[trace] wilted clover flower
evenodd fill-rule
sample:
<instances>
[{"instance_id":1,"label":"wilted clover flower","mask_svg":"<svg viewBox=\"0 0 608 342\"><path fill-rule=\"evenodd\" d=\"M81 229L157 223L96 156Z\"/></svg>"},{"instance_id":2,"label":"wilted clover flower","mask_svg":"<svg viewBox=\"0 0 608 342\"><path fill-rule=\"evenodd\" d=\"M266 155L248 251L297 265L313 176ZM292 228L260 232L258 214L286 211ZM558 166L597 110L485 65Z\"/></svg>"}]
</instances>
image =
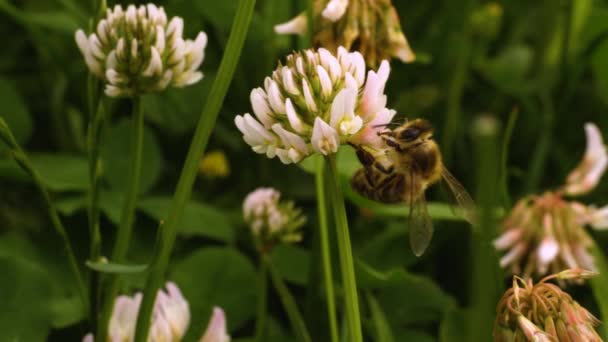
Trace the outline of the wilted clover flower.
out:
<instances>
[{"instance_id":1,"label":"wilted clover flower","mask_svg":"<svg viewBox=\"0 0 608 342\"><path fill-rule=\"evenodd\" d=\"M401 28L398 15L390 0L313 0L313 24L312 33L315 47L322 47L334 52L342 45L348 49L354 46L362 53L368 65L375 67L382 60L394 57L406 63L414 61L415 57ZM285 34L306 34L308 22L304 12L288 22L275 26L275 32Z\"/></svg>"},{"instance_id":2,"label":"wilted clover flower","mask_svg":"<svg viewBox=\"0 0 608 342\"><path fill-rule=\"evenodd\" d=\"M600 322L591 313L581 306L557 286L546 281L554 278L566 280L573 279L583 279L594 275L593 273L579 269L574 269L561 272L543 279L534 286L531 280L525 281L521 278L514 277L512 287L504 294L497 307L497 316L495 321L493 334L495 342L577 341L596 342L602 340L594 329Z\"/></svg>"},{"instance_id":3,"label":"wilted clover flower","mask_svg":"<svg viewBox=\"0 0 608 342\"><path fill-rule=\"evenodd\" d=\"M345 48L340 47L336 58L327 49L311 50L289 55L284 66L280 64L270 77L265 78L264 88L256 88L251 92L250 99L257 120L248 113L235 117L236 126L243 134L244 139L256 153L266 154L270 158L278 156L284 164L296 163L314 152L328 155L336 152L341 144L350 142L360 145L367 145L380 148L383 142L377 134L381 127L391 121L396 111L386 108L387 100L384 89L390 70L388 62L383 60L377 72L369 71L366 79L364 58L357 52L347 52Z\"/></svg>"},{"instance_id":4,"label":"wilted clover flower","mask_svg":"<svg viewBox=\"0 0 608 342\"><path fill-rule=\"evenodd\" d=\"M87 37L83 30L77 30L75 38L90 71L106 83L105 93L111 97L128 96L150 92L160 91L169 86L182 87L195 83L202 78L202 74L198 69L204 58L204 49L207 43L207 35L201 31L194 41L182 39L183 19L175 16L168 21L164 8L149 4L139 6L129 5L125 12L119 4L108 10L106 17L100 20L95 31Z\"/></svg>"},{"instance_id":5,"label":"wilted clover flower","mask_svg":"<svg viewBox=\"0 0 608 342\"><path fill-rule=\"evenodd\" d=\"M186 332L190 321L190 316L189 305L176 285L169 281L166 285L166 291L159 289L155 303L148 341L153 342L178 341L182 339ZM121 295L116 298L108 329L108 341L132 342L134 338L137 317L141 303L142 297L141 292L138 292L132 296ZM94 342L92 334L87 334L82 342Z\"/></svg>"},{"instance_id":6,"label":"wilted clover flower","mask_svg":"<svg viewBox=\"0 0 608 342\"><path fill-rule=\"evenodd\" d=\"M595 270L594 261L588 250L592 243L591 238L585 230L584 226L589 225L597 229L608 229L608 206L600 209L565 199L565 195L574 196L589 192L596 186L605 170L608 162L608 156L598 129L594 124L585 124L587 138L587 149L582 162L567 178L566 184L556 192L549 191L539 196L530 196L520 200L502 224L503 232L494 242L496 249L509 251L499 260L502 267L510 267L513 274L522 274L529 277L534 272L541 276L549 271L554 273L569 268L582 268Z\"/></svg>"},{"instance_id":7,"label":"wilted clover flower","mask_svg":"<svg viewBox=\"0 0 608 342\"><path fill-rule=\"evenodd\" d=\"M293 202L289 201L280 201L281 194L273 188L258 188L247 196L243 203L243 213L245 221L250 227L258 248L262 252L266 251L278 242L296 242L302 239L299 230L305 222L305 217L301 214L301 210L295 207Z\"/></svg>"}]
</instances>

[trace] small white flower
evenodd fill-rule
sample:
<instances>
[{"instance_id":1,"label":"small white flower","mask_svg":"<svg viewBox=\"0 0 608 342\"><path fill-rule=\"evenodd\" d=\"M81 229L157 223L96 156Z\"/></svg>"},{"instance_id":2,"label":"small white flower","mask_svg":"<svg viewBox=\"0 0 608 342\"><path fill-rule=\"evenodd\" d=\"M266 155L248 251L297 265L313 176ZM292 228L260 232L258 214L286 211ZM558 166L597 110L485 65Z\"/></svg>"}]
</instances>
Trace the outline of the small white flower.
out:
<instances>
[{"instance_id":1,"label":"small white flower","mask_svg":"<svg viewBox=\"0 0 608 342\"><path fill-rule=\"evenodd\" d=\"M519 228L510 229L501 234L493 243L495 248L500 251L505 250L509 248L519 241L523 234L523 230Z\"/></svg>"},{"instance_id":2,"label":"small white flower","mask_svg":"<svg viewBox=\"0 0 608 342\"><path fill-rule=\"evenodd\" d=\"M349 1L347 0L331 0L326 6L321 15L329 20L334 22L340 19L344 14L348 5Z\"/></svg>"},{"instance_id":3,"label":"small white flower","mask_svg":"<svg viewBox=\"0 0 608 342\"><path fill-rule=\"evenodd\" d=\"M108 338L112 341L132 341L134 337L136 320L142 298L142 293L136 293L133 297L121 295L116 298L111 318L109 324Z\"/></svg>"},{"instance_id":4,"label":"small white flower","mask_svg":"<svg viewBox=\"0 0 608 342\"><path fill-rule=\"evenodd\" d=\"M243 116L239 116L235 117L235 123L238 128L243 134L244 139L252 148L256 153L266 154L270 158L274 157L276 149L277 138L260 124L248 113Z\"/></svg>"},{"instance_id":5,"label":"small white flower","mask_svg":"<svg viewBox=\"0 0 608 342\"><path fill-rule=\"evenodd\" d=\"M305 35L307 31L308 22L307 21L307 17L305 13L303 13L284 23L276 25L274 27L275 32L279 34L290 34Z\"/></svg>"},{"instance_id":6,"label":"small white flower","mask_svg":"<svg viewBox=\"0 0 608 342\"><path fill-rule=\"evenodd\" d=\"M224 311L218 307L214 307L212 316L209 322L204 334L198 342L230 342L231 339L227 331L226 319Z\"/></svg>"},{"instance_id":7,"label":"small white flower","mask_svg":"<svg viewBox=\"0 0 608 342\"><path fill-rule=\"evenodd\" d=\"M266 94L262 88L257 88L251 91L250 100L254 113L260 122L268 129L272 126L273 120L271 116L272 112L268 104Z\"/></svg>"},{"instance_id":8,"label":"small white flower","mask_svg":"<svg viewBox=\"0 0 608 342\"><path fill-rule=\"evenodd\" d=\"M300 210L295 208L292 202L280 201L280 193L272 188L259 188L247 195L243 203L243 214L245 221L250 227L259 249L263 251L274 243L279 241L288 242L298 241L301 236L299 231L305 220Z\"/></svg>"},{"instance_id":9,"label":"small white flower","mask_svg":"<svg viewBox=\"0 0 608 342\"><path fill-rule=\"evenodd\" d=\"M105 93L112 97L129 96L162 90L169 86L182 87L198 82L203 76L198 69L204 58L204 49L207 44L207 35L201 31L194 41L182 39L183 19L174 16L168 23L164 9L153 4L137 6L129 5L125 12L119 4L107 11L106 17L100 20L95 31L87 37L83 30L78 30L75 35L76 42L90 71L105 82Z\"/></svg>"},{"instance_id":10,"label":"small white flower","mask_svg":"<svg viewBox=\"0 0 608 342\"><path fill-rule=\"evenodd\" d=\"M601 230L608 229L608 206L605 206L601 208L587 208L587 217L586 221L594 228Z\"/></svg>"},{"instance_id":11,"label":"small white flower","mask_svg":"<svg viewBox=\"0 0 608 342\"><path fill-rule=\"evenodd\" d=\"M157 321L158 319L160 325L166 325L169 329L171 339L167 340L180 340L185 334L190 322L190 314L189 305L183 296L176 284L172 282L168 282L166 285L167 292L159 291L156 301ZM152 325L156 324L155 320Z\"/></svg>"},{"instance_id":12,"label":"small white flower","mask_svg":"<svg viewBox=\"0 0 608 342\"><path fill-rule=\"evenodd\" d=\"M317 117L314 123L312 137L311 139L312 147L315 151L324 155L328 155L337 152L340 142L340 138L338 134L335 129L323 121L321 118Z\"/></svg>"},{"instance_id":13,"label":"small white flower","mask_svg":"<svg viewBox=\"0 0 608 342\"><path fill-rule=\"evenodd\" d=\"M604 145L601 133L596 125L592 123L586 123L585 128L587 143L585 154L580 164L568 175L564 191L570 195L579 195L584 194L592 190L597 184L608 166L608 154Z\"/></svg>"},{"instance_id":14,"label":"small white flower","mask_svg":"<svg viewBox=\"0 0 608 342\"><path fill-rule=\"evenodd\" d=\"M390 66L387 61L383 61L380 66L377 72L370 70L368 73L367 79L363 93L361 103L361 112L364 117L375 114L379 111L385 108L387 100L386 95L384 95L384 90L390 71Z\"/></svg>"}]
</instances>

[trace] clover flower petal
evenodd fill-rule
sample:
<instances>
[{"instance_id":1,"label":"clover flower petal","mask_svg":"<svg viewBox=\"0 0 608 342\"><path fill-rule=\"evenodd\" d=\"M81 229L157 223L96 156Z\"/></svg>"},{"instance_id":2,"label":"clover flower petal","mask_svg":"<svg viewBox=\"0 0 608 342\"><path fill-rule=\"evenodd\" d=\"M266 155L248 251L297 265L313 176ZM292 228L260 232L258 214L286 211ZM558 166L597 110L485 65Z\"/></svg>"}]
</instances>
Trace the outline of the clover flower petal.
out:
<instances>
[{"instance_id":1,"label":"clover flower petal","mask_svg":"<svg viewBox=\"0 0 608 342\"><path fill-rule=\"evenodd\" d=\"M564 188L565 193L569 195L579 195L587 193L595 187L608 166L608 154L605 147L601 133L596 125L592 123L586 123L585 129L587 140L586 150L582 162L567 176L567 182Z\"/></svg>"}]
</instances>

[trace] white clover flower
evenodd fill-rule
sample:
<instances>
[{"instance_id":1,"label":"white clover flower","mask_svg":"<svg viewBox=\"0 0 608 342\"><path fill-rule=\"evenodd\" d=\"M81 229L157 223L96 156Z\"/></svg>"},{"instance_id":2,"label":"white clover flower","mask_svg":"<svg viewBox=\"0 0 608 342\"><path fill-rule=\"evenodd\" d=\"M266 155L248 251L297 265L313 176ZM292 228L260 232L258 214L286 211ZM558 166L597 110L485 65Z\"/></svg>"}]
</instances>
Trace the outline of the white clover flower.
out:
<instances>
[{"instance_id":1,"label":"white clover flower","mask_svg":"<svg viewBox=\"0 0 608 342\"><path fill-rule=\"evenodd\" d=\"M594 124L588 123L585 127L587 138L587 148L582 162L570 174L565 185L555 192L550 191L538 196L527 197L519 201L503 223L503 232L494 242L495 249L506 252L500 261L501 267L509 267L513 274L523 274L527 277L534 272L540 276L549 272L556 273L565 269L581 268L595 270L595 264L589 249L593 243L585 228L586 224L596 229L608 229L608 206L600 208L565 199L564 195L574 196L584 194L590 191L596 186L608 163L608 157L600 132Z\"/></svg>"},{"instance_id":2,"label":"white clover flower","mask_svg":"<svg viewBox=\"0 0 608 342\"><path fill-rule=\"evenodd\" d=\"M405 36L402 31L398 15L390 0L313 0L313 13L312 28L308 27L307 14L303 12L287 22L275 26L275 32L282 34L294 34L303 35L310 29L315 47L323 47L335 53L340 46L350 49L355 46L361 52L369 66L376 67L380 61L393 57L398 59L405 63L413 62L415 57Z\"/></svg>"},{"instance_id":3,"label":"white clover flower","mask_svg":"<svg viewBox=\"0 0 608 342\"><path fill-rule=\"evenodd\" d=\"M183 19L179 17L174 17L168 20L163 8L152 4L138 6L129 5L125 12L119 4L112 9L108 9L106 17L100 20L95 31L87 37L83 30L78 30L75 35L76 42L90 71L105 82L105 93L112 97L130 96L150 92L160 91L169 86L182 87L198 82L203 76L198 69L204 58L204 49L207 43L207 35L201 31L194 40L182 39Z\"/></svg>"},{"instance_id":4,"label":"white clover flower","mask_svg":"<svg viewBox=\"0 0 608 342\"><path fill-rule=\"evenodd\" d=\"M205 332L203 336L198 342L230 342L231 339L227 332L225 312L219 307L214 307L212 316L209 322Z\"/></svg>"},{"instance_id":5,"label":"white clover flower","mask_svg":"<svg viewBox=\"0 0 608 342\"><path fill-rule=\"evenodd\" d=\"M187 330L190 320L190 316L189 305L182 295L178 287L172 282L166 283L166 291L159 289L158 291L151 322L148 341L153 342L180 341ZM108 328L108 341L125 342L132 342L134 339L137 317L142 299L142 293L138 292L132 296L121 295L116 298L112 314ZM92 334L88 334L83 338L83 342L94 342L94 338Z\"/></svg>"},{"instance_id":6,"label":"white clover flower","mask_svg":"<svg viewBox=\"0 0 608 342\"><path fill-rule=\"evenodd\" d=\"M281 194L273 188L259 188L247 195L243 203L243 215L246 222L250 227L259 249L264 252L277 242L295 242L301 240L301 234L299 230L305 222L300 209L294 207L294 203L290 201L280 201Z\"/></svg>"},{"instance_id":7,"label":"white clover flower","mask_svg":"<svg viewBox=\"0 0 608 342\"><path fill-rule=\"evenodd\" d=\"M579 195L587 193L595 187L604 173L608 164L608 154L604 145L601 133L596 125L592 123L586 123L585 128L586 136L587 140L586 149L583 159L579 165L568 175L566 184L564 188L564 192L569 195Z\"/></svg>"},{"instance_id":8,"label":"white clover flower","mask_svg":"<svg viewBox=\"0 0 608 342\"><path fill-rule=\"evenodd\" d=\"M383 61L377 73L370 70L366 80L365 76L366 70L362 55L357 52L350 52L340 47L336 58L327 49L309 50L287 56L286 65L280 65L264 82L264 87L252 90L250 98L255 118L248 113L236 116L235 123L243 135L244 139L256 153L265 154L270 158L277 156L285 164L296 163L314 152L328 155L336 152L340 145L351 142L379 149L383 146L382 140L378 137L379 125L389 123L395 114L394 110L386 108L387 99L384 90L390 71L390 67L387 61Z\"/></svg>"}]
</instances>

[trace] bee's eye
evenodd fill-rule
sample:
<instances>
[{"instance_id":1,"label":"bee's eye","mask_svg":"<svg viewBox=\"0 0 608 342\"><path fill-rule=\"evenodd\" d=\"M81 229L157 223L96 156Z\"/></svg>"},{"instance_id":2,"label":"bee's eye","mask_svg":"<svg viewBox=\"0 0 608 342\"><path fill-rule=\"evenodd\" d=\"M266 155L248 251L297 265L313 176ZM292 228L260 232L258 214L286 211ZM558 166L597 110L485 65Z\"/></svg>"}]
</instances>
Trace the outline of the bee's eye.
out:
<instances>
[{"instance_id":1,"label":"bee's eye","mask_svg":"<svg viewBox=\"0 0 608 342\"><path fill-rule=\"evenodd\" d=\"M421 133L420 129L413 127L405 130L400 133L399 138L403 139L407 141L411 141L414 140L419 137L420 133Z\"/></svg>"}]
</instances>

